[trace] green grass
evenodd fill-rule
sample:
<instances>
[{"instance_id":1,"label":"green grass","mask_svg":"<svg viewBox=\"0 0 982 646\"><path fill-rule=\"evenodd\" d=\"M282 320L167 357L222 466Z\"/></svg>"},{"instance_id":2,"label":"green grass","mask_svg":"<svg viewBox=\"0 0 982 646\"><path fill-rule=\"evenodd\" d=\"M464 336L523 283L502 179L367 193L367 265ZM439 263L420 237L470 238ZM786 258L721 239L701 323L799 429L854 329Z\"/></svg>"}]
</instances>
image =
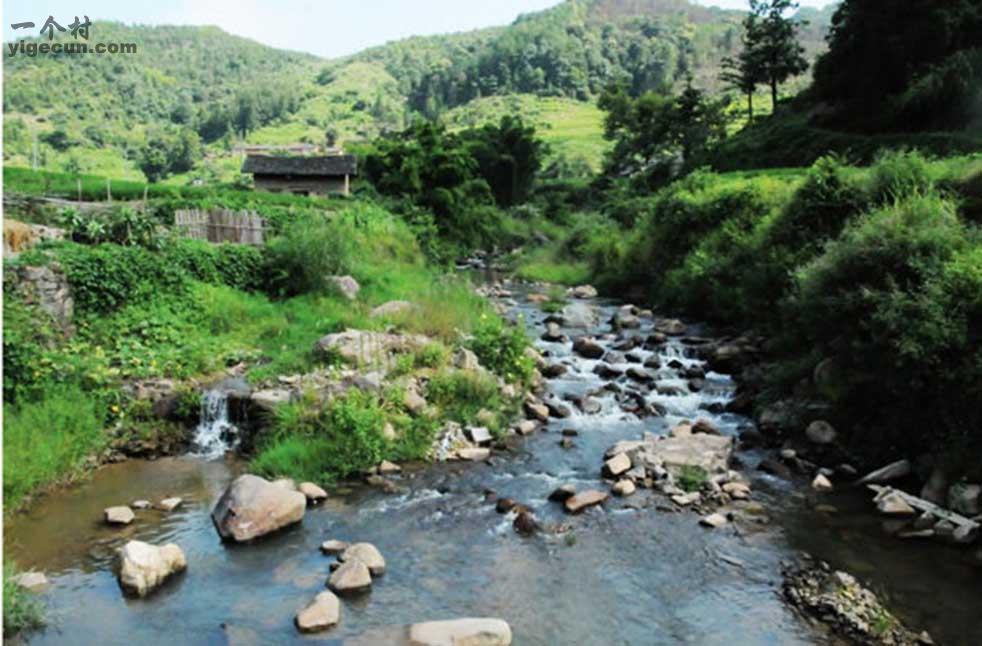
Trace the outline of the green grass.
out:
<instances>
[{"instance_id":1,"label":"green grass","mask_svg":"<svg viewBox=\"0 0 982 646\"><path fill-rule=\"evenodd\" d=\"M562 258L556 246L543 246L531 250L522 255L518 260L514 269L514 276L524 280L551 283L570 286L589 282L591 275L591 270L588 262Z\"/></svg>"},{"instance_id":2,"label":"green grass","mask_svg":"<svg viewBox=\"0 0 982 646\"><path fill-rule=\"evenodd\" d=\"M3 637L9 638L23 631L39 628L45 624L43 604L31 593L17 585L13 580L19 573L13 565L4 562L3 573Z\"/></svg>"},{"instance_id":3,"label":"green grass","mask_svg":"<svg viewBox=\"0 0 982 646\"><path fill-rule=\"evenodd\" d=\"M5 406L3 427L4 469L3 489L6 509L16 508L29 493L57 482L68 480L80 473L84 459L102 448L106 441L101 427L105 415L98 400L76 387L65 386L47 391L40 400L22 404Z\"/></svg>"},{"instance_id":4,"label":"green grass","mask_svg":"<svg viewBox=\"0 0 982 646\"><path fill-rule=\"evenodd\" d=\"M478 126L491 122L497 123L504 115L520 115L526 122L535 126L537 136L550 145L551 151L546 163L560 155L573 159L584 160L592 170L598 170L611 143L603 139L603 124L604 114L594 103L559 97L542 97L530 94L481 97L449 111L442 117L452 131Z\"/></svg>"}]
</instances>

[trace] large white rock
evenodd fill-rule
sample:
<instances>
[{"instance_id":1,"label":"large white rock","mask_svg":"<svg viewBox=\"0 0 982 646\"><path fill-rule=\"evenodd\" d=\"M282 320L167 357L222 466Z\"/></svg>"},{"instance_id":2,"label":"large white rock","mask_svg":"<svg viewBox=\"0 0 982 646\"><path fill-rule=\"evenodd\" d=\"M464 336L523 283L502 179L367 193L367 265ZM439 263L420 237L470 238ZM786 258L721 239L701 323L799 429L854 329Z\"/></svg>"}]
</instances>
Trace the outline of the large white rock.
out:
<instances>
[{"instance_id":1,"label":"large white rock","mask_svg":"<svg viewBox=\"0 0 982 646\"><path fill-rule=\"evenodd\" d=\"M325 500L328 496L327 492L321 487L311 482L303 482L298 485L299 492L302 493L311 504L316 504Z\"/></svg>"},{"instance_id":2,"label":"large white rock","mask_svg":"<svg viewBox=\"0 0 982 646\"><path fill-rule=\"evenodd\" d=\"M564 504L567 511L573 514L579 513L590 506L599 505L603 503L608 499L609 495L605 492L594 490L588 490L576 494L566 499Z\"/></svg>"},{"instance_id":3,"label":"large white rock","mask_svg":"<svg viewBox=\"0 0 982 646\"><path fill-rule=\"evenodd\" d=\"M724 473L728 471L729 460L733 449L733 439L728 436L719 436L700 433L686 436L668 437L645 442L645 453L650 454L649 463L652 458L677 475L683 467L698 467L710 474Z\"/></svg>"},{"instance_id":4,"label":"large white rock","mask_svg":"<svg viewBox=\"0 0 982 646\"><path fill-rule=\"evenodd\" d=\"M318 594L315 599L296 615L295 622L297 627L301 632L308 633L323 631L339 623L341 612L340 602L337 596L328 590Z\"/></svg>"},{"instance_id":5,"label":"large white rock","mask_svg":"<svg viewBox=\"0 0 982 646\"><path fill-rule=\"evenodd\" d=\"M413 646L509 646L512 641L512 633L509 624L501 619L489 618L463 618L454 620L432 621L414 624L409 629L409 643Z\"/></svg>"},{"instance_id":6,"label":"large white rock","mask_svg":"<svg viewBox=\"0 0 982 646\"><path fill-rule=\"evenodd\" d=\"M372 576L379 576L384 574L386 565L384 558L380 552L373 544L365 542L357 543L351 545L342 552L338 558L341 562L346 562L350 560L359 560L367 566Z\"/></svg>"},{"instance_id":7,"label":"large white rock","mask_svg":"<svg viewBox=\"0 0 982 646\"><path fill-rule=\"evenodd\" d=\"M145 596L157 588L169 577L186 569L187 563L184 553L175 543L157 546L140 541L130 541L118 550L118 574L119 584L125 593L141 597Z\"/></svg>"},{"instance_id":8,"label":"large white rock","mask_svg":"<svg viewBox=\"0 0 982 646\"><path fill-rule=\"evenodd\" d=\"M248 541L302 520L306 509L307 499L303 493L275 484L255 475L245 474L237 478L231 483L217 503L212 513L212 518L218 532L224 540L232 540L238 542Z\"/></svg>"}]
</instances>

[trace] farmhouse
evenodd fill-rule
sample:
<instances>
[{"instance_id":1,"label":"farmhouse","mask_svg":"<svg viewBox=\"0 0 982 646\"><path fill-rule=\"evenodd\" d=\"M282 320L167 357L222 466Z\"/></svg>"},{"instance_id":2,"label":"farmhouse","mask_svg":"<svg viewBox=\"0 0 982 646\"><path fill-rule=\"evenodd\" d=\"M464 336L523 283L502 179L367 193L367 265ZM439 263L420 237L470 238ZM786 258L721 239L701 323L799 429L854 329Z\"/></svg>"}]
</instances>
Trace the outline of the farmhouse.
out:
<instances>
[{"instance_id":1,"label":"farmhouse","mask_svg":"<svg viewBox=\"0 0 982 646\"><path fill-rule=\"evenodd\" d=\"M350 190L350 178L358 173L356 155L339 154L323 156L282 156L248 155L242 167L242 173L253 173L256 189L274 192L288 192L305 195L313 194L322 195L337 193L348 195Z\"/></svg>"}]
</instances>

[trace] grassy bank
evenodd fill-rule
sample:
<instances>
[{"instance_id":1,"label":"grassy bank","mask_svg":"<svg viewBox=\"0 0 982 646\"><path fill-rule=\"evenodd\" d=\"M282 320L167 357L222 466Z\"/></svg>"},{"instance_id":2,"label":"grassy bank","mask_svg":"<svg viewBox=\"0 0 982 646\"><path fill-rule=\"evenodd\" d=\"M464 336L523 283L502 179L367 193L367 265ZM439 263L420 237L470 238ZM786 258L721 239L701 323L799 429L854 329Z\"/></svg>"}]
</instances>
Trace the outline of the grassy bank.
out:
<instances>
[{"instance_id":1,"label":"grassy bank","mask_svg":"<svg viewBox=\"0 0 982 646\"><path fill-rule=\"evenodd\" d=\"M216 372L243 361L249 366L245 377L255 384L274 383L277 376L302 373L331 365L331 361L312 352L314 342L323 335L351 328L380 331L390 328L431 337L443 357L496 317L466 283L427 264L411 225L376 205L348 200L327 213L308 204L285 212L276 224L273 237L262 250L238 245L214 245L176 238L154 227L109 227L94 240L89 229L72 233L80 242L44 243L6 264L9 277L21 266L57 263L67 280L75 300L74 334L67 334L11 281L4 293L5 396L4 447L7 461L4 484L7 509L14 508L30 494L82 472L88 455L98 454L107 442L106 428L121 427L140 432L149 421L146 408L124 393L123 385L134 380L161 378L183 380ZM383 457L423 457L424 430L411 429L406 442L381 444ZM351 274L362 288L353 302L336 293L328 275ZM257 466L280 475L313 475L314 468L295 469L282 460L258 457ZM415 308L393 316L371 317L371 308L390 300L409 300ZM301 442L294 436L293 451L310 452L307 464L318 464L321 452L324 438ZM350 403L354 407L377 407L393 418L400 416L384 391L372 402ZM348 472L323 463L316 475L334 477ZM322 426L338 422L328 412Z\"/></svg>"},{"instance_id":2,"label":"grassy bank","mask_svg":"<svg viewBox=\"0 0 982 646\"><path fill-rule=\"evenodd\" d=\"M8 638L12 637L22 631L38 628L44 625L44 612L41 602L29 592L15 583L15 579L19 573L13 565L5 563L3 570L3 637Z\"/></svg>"}]
</instances>

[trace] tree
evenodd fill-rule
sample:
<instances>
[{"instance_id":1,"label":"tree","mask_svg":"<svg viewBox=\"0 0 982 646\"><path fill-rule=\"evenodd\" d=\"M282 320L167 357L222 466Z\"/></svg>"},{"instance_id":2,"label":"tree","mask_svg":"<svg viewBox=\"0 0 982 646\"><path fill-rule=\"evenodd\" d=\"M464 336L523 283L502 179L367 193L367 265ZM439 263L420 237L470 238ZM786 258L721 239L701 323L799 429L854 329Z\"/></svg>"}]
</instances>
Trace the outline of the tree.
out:
<instances>
[{"instance_id":1,"label":"tree","mask_svg":"<svg viewBox=\"0 0 982 646\"><path fill-rule=\"evenodd\" d=\"M758 84L767 81L761 74L761 66L756 63L754 50L747 35L756 29L757 16L751 12L744 20L744 32L742 38L743 48L736 58L727 57L722 60L722 68L721 79L727 86L740 92L747 97L747 105L748 121L752 122L754 113L753 96Z\"/></svg>"},{"instance_id":2,"label":"tree","mask_svg":"<svg viewBox=\"0 0 982 646\"><path fill-rule=\"evenodd\" d=\"M808 68L808 63L804 56L804 50L797 38L799 28L805 23L786 17L786 13L798 9L799 4L792 0L750 0L751 13L744 22L749 77L763 80L771 87L772 107L776 112L778 96L778 86L789 78L805 72Z\"/></svg>"},{"instance_id":3,"label":"tree","mask_svg":"<svg viewBox=\"0 0 982 646\"><path fill-rule=\"evenodd\" d=\"M499 206L510 206L526 201L546 152L546 145L535 136L535 127L526 126L520 117L505 115L498 124L488 124L481 128L463 132L461 135L478 165L478 172L488 183Z\"/></svg>"},{"instance_id":4,"label":"tree","mask_svg":"<svg viewBox=\"0 0 982 646\"><path fill-rule=\"evenodd\" d=\"M614 149L607 155L607 174L622 175L645 174L651 184L675 175L680 167L693 167L702 154L726 136L726 99L710 99L705 92L694 87L690 78L682 92L677 97L664 92L646 92L636 99L631 97L622 86L609 87L600 98L599 107L607 111L605 122L605 138L614 141Z\"/></svg>"},{"instance_id":5,"label":"tree","mask_svg":"<svg viewBox=\"0 0 982 646\"><path fill-rule=\"evenodd\" d=\"M169 164L166 153L163 147L161 140L150 140L142 149L139 161L139 167L150 183L155 183L166 177L168 172Z\"/></svg>"}]
</instances>

